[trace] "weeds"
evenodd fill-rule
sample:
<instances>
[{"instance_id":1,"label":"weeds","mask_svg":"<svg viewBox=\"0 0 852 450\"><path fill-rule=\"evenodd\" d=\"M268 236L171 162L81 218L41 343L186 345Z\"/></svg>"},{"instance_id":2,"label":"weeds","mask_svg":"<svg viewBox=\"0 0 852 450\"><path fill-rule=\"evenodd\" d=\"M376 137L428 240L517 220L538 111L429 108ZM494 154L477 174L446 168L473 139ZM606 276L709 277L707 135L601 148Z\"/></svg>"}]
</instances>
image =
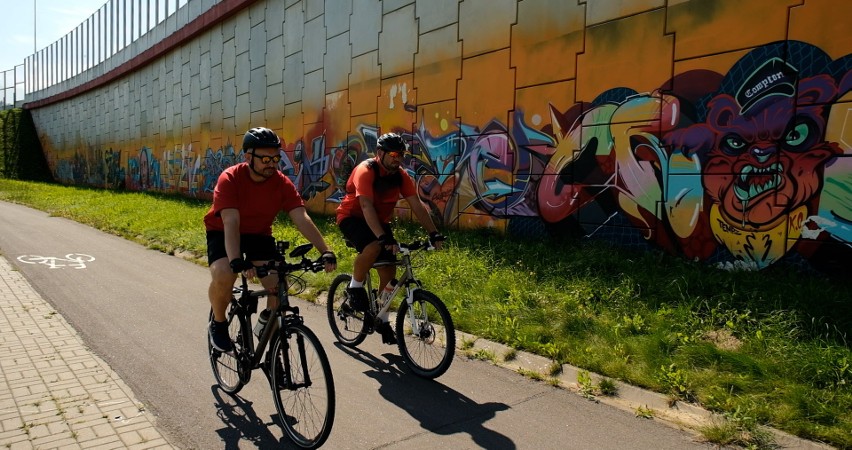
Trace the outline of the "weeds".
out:
<instances>
[{"instance_id":1,"label":"weeds","mask_svg":"<svg viewBox=\"0 0 852 450\"><path fill-rule=\"evenodd\" d=\"M635 411L635 416L638 417L647 419L651 419L655 416L654 411L646 406L639 406Z\"/></svg>"},{"instance_id":2,"label":"weeds","mask_svg":"<svg viewBox=\"0 0 852 450\"><path fill-rule=\"evenodd\" d=\"M504 353L503 358L504 361L510 361L514 360L517 356L517 350L512 348L510 348Z\"/></svg>"},{"instance_id":3,"label":"weeds","mask_svg":"<svg viewBox=\"0 0 852 450\"><path fill-rule=\"evenodd\" d=\"M518 368L517 370L519 374L520 374L526 377L537 381L541 381L544 380L544 376L538 372L521 368Z\"/></svg>"},{"instance_id":4,"label":"weeds","mask_svg":"<svg viewBox=\"0 0 852 450\"><path fill-rule=\"evenodd\" d=\"M710 424L700 427L699 431L707 441L726 446L735 445L749 449L766 450L778 448L771 433L759 427L754 418L744 414L738 409L731 413L714 419Z\"/></svg>"},{"instance_id":5,"label":"weeds","mask_svg":"<svg viewBox=\"0 0 852 450\"><path fill-rule=\"evenodd\" d=\"M464 351L467 351L472 349L475 343L475 340L469 339L462 339L459 345L460 349Z\"/></svg>"},{"instance_id":6,"label":"weeds","mask_svg":"<svg viewBox=\"0 0 852 450\"><path fill-rule=\"evenodd\" d=\"M693 401L695 397L691 389L688 385L688 376L686 372L680 369L673 363L668 366L661 366L658 378L665 390L675 398L687 401Z\"/></svg>"},{"instance_id":7,"label":"weeds","mask_svg":"<svg viewBox=\"0 0 852 450\"><path fill-rule=\"evenodd\" d=\"M496 359L494 353L488 350L484 349L478 349L474 351L468 351L467 353L470 358L478 360L494 362Z\"/></svg>"},{"instance_id":8,"label":"weeds","mask_svg":"<svg viewBox=\"0 0 852 450\"><path fill-rule=\"evenodd\" d=\"M617 386L614 381L608 378L603 378L598 384L598 388L601 394L605 396L616 396L618 392Z\"/></svg>"},{"instance_id":9,"label":"weeds","mask_svg":"<svg viewBox=\"0 0 852 450\"><path fill-rule=\"evenodd\" d=\"M593 383L589 372L584 370L580 370L577 377L577 382L579 389L579 393L585 398L590 399L594 399L595 388Z\"/></svg>"}]
</instances>

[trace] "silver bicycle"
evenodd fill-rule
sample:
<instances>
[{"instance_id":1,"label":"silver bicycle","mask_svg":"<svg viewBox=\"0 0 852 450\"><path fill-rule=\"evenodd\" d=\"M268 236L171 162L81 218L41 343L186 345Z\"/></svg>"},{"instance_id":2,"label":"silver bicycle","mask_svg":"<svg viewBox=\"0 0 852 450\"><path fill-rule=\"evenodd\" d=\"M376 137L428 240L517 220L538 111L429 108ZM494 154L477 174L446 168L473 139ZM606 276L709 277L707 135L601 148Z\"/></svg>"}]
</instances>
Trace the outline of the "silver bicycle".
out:
<instances>
[{"instance_id":1,"label":"silver bicycle","mask_svg":"<svg viewBox=\"0 0 852 450\"><path fill-rule=\"evenodd\" d=\"M338 341L344 346L355 347L364 341L367 335L374 333L381 320L380 316L389 310L400 292L404 293L396 313L394 331L400 353L407 365L416 375L430 379L440 377L450 367L455 351L455 334L452 318L445 304L433 293L423 289L421 281L415 277L412 262L412 252L433 249L429 240L425 239L406 244L399 244L401 258L396 264L404 269L401 277L386 301L382 302L377 290L372 287L372 269L364 284L370 301L367 312L356 312L350 305L350 300L346 289L351 279L351 274L340 274L333 281L328 292L327 311L329 324Z\"/></svg>"}]
</instances>

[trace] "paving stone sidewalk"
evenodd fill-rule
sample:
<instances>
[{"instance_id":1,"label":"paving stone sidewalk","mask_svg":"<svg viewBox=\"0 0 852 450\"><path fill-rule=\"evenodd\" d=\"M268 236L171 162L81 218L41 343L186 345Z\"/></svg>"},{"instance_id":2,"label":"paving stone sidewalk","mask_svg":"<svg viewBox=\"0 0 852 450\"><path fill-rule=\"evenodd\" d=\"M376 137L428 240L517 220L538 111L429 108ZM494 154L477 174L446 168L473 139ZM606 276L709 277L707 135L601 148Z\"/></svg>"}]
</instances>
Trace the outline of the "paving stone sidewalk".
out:
<instances>
[{"instance_id":1,"label":"paving stone sidewalk","mask_svg":"<svg viewBox=\"0 0 852 450\"><path fill-rule=\"evenodd\" d=\"M87 448L174 449L155 427L155 417L136 399L131 391L108 365L85 346L80 336L61 315L34 290L23 276L13 268L6 259L0 256L0 449L80 449Z\"/></svg>"}]
</instances>

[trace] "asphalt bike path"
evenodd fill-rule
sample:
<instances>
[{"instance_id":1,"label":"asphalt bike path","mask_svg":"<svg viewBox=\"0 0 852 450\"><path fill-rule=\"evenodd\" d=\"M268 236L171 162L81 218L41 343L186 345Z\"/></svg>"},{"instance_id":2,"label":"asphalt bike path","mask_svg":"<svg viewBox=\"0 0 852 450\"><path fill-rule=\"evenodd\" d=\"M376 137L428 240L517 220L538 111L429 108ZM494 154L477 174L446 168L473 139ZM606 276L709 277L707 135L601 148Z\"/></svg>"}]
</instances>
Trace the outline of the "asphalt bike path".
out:
<instances>
[{"instance_id":1,"label":"asphalt bike path","mask_svg":"<svg viewBox=\"0 0 852 450\"><path fill-rule=\"evenodd\" d=\"M0 202L0 251L13 267L19 270L41 296L76 329L90 350L105 361L154 419L155 425L173 447L189 449L292 447L275 422L276 412L264 373L255 370L251 381L235 399L218 390L210 368L206 343L208 269L63 218L15 204ZM369 337L357 350L338 346L328 326L324 308L302 300L293 300L301 308L307 325L318 335L329 356L336 385L337 408L334 428L324 448L343 449L389 448L394 449L441 447L459 449L708 449L716 446L698 441L695 435L602 403L591 402L575 393L538 382L486 362L457 356L446 374L434 381L423 380L408 372L395 346L384 346L377 334Z\"/></svg>"}]
</instances>

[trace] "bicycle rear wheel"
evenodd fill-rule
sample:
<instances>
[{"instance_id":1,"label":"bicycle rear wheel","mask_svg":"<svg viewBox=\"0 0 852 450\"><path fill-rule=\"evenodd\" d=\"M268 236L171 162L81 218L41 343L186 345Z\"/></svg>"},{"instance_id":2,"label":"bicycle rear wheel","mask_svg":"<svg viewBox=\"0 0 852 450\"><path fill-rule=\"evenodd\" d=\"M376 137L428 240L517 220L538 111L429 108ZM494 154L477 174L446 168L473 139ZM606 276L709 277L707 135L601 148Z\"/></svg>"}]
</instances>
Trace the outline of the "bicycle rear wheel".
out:
<instances>
[{"instance_id":1,"label":"bicycle rear wheel","mask_svg":"<svg viewBox=\"0 0 852 450\"><path fill-rule=\"evenodd\" d=\"M402 301L397 312L395 329L400 353L408 366L415 374L424 378L434 379L446 372L452 361L455 350L455 341L454 326L449 312L444 304L435 294L418 288L414 293L413 302L410 306L406 300ZM416 335L413 330L418 330Z\"/></svg>"},{"instance_id":2,"label":"bicycle rear wheel","mask_svg":"<svg viewBox=\"0 0 852 450\"><path fill-rule=\"evenodd\" d=\"M327 305L327 314L330 327L333 333L340 343L348 347L354 347L363 342L366 337L365 329L367 325L363 318L363 313L357 313L351 308L346 290L351 279L351 275L347 274L340 274L333 281L328 292Z\"/></svg>"},{"instance_id":3,"label":"bicycle rear wheel","mask_svg":"<svg viewBox=\"0 0 852 450\"><path fill-rule=\"evenodd\" d=\"M280 424L290 439L299 447L313 449L322 445L328 437L332 429L335 413L335 394L333 377L327 356L315 334L304 325L296 324L287 327L276 340L272 348L272 358L270 382Z\"/></svg>"},{"instance_id":4,"label":"bicycle rear wheel","mask_svg":"<svg viewBox=\"0 0 852 450\"><path fill-rule=\"evenodd\" d=\"M208 338L208 351L212 370L219 386L223 391L231 395L235 395L240 391L247 381L242 375L244 371L242 366L241 357L246 347L243 338L242 327L249 325L244 325L241 316L235 312L235 306L231 305L227 314L229 334L234 345L234 351L225 353L218 350L213 347ZM213 320L213 313L211 308L208 323Z\"/></svg>"}]
</instances>

